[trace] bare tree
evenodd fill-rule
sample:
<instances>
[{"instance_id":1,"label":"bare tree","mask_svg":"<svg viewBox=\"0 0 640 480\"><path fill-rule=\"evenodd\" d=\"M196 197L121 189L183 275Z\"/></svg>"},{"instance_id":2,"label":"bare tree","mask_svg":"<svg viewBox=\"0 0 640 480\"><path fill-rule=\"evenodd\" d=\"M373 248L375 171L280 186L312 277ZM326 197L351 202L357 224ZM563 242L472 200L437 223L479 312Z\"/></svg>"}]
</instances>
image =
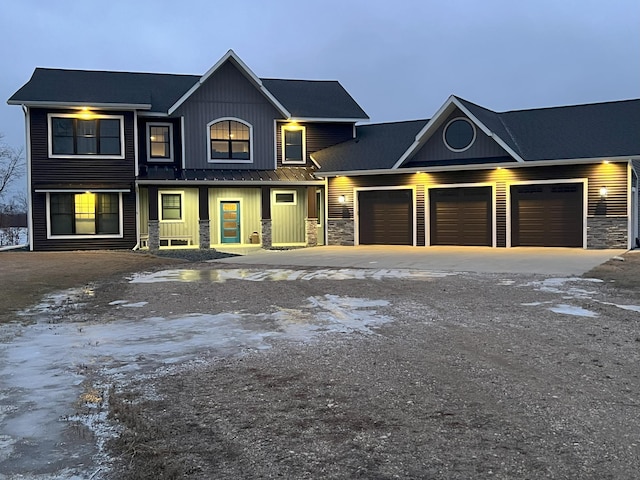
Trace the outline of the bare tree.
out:
<instances>
[{"instance_id":1,"label":"bare tree","mask_svg":"<svg viewBox=\"0 0 640 480\"><path fill-rule=\"evenodd\" d=\"M0 199L7 193L9 186L24 175L25 170L23 160L23 148L15 148L8 145L3 141L4 136L0 133Z\"/></svg>"}]
</instances>

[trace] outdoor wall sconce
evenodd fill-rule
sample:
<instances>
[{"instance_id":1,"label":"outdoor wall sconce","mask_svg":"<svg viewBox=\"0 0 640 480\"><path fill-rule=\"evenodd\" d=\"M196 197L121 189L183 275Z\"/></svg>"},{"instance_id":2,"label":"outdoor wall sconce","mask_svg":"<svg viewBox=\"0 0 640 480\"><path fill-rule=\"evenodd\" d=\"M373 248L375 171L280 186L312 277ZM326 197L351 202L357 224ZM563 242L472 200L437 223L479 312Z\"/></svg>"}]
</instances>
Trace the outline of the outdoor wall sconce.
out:
<instances>
[{"instance_id":1,"label":"outdoor wall sconce","mask_svg":"<svg viewBox=\"0 0 640 480\"><path fill-rule=\"evenodd\" d=\"M608 190L606 186L602 186L599 191L601 199L606 199L608 195Z\"/></svg>"},{"instance_id":2,"label":"outdoor wall sconce","mask_svg":"<svg viewBox=\"0 0 640 480\"><path fill-rule=\"evenodd\" d=\"M340 204L344 204L346 201L346 197L345 195L341 195L338 197L338 201Z\"/></svg>"}]
</instances>

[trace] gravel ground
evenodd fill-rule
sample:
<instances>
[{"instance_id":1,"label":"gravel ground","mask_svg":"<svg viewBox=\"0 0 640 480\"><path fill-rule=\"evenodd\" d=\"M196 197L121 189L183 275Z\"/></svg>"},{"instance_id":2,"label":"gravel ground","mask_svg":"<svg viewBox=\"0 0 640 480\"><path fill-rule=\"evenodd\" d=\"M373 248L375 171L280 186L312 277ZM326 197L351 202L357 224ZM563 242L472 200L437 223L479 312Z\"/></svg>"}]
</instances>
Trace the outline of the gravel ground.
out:
<instances>
[{"instance_id":1,"label":"gravel ground","mask_svg":"<svg viewBox=\"0 0 640 480\"><path fill-rule=\"evenodd\" d=\"M116 283L97 290L92 315L108 320L108 310L99 306L121 297L150 304L129 314L143 318L150 312L192 313L297 311L308 299L328 296L389 301L375 310L393 321L378 327L374 333L328 333L307 341L273 341L269 351L244 351L242 355L227 356L210 351L206 363L141 382L114 384L110 396L111 416L125 426L122 435L109 446L117 461L110 479L362 478L371 479L412 478L463 479L474 478L525 479L550 478L585 479L633 479L640 470L640 384L637 367L640 356L639 316L635 292L614 288L610 282L596 283L578 279L564 281L524 275L457 275L429 279L337 280L259 281L233 280L213 284L205 274L192 281L143 284ZM203 270L219 268L214 264L192 265Z\"/></svg>"}]
</instances>

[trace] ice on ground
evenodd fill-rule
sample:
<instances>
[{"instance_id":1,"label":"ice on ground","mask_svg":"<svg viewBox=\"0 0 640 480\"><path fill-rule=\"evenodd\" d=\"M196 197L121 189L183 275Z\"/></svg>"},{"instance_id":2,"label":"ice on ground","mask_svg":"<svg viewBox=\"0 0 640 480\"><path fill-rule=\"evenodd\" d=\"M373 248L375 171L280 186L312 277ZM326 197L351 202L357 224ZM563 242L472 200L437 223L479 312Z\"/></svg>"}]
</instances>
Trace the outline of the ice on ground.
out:
<instances>
[{"instance_id":1,"label":"ice on ground","mask_svg":"<svg viewBox=\"0 0 640 480\"><path fill-rule=\"evenodd\" d=\"M378 312L378 308L388 306L388 301L330 295L310 297L301 307L293 309L276 308L274 313L251 314L239 312L211 314L187 314L170 317L151 317L139 320L124 319L108 323L86 322L71 322L49 323L45 317L40 323L28 325L12 324L3 326L1 334L8 341L0 345L0 472L20 478L38 478L50 480L66 472L62 478L87 478L97 467L90 458L100 453L94 445L68 441L70 428L79 422L89 427L99 436L110 430L100 427L106 420L102 404L107 386L116 383L124 386L128 381L191 362L270 348L270 340L311 341L320 334L332 332L374 334L374 329L392 319ZM64 294L60 294L49 299L54 305L65 305ZM78 413L73 405L80 406L85 415ZM71 290L72 299L80 300ZM122 306L135 304L117 302Z\"/></svg>"},{"instance_id":2,"label":"ice on ground","mask_svg":"<svg viewBox=\"0 0 640 480\"><path fill-rule=\"evenodd\" d=\"M558 304L548 309L556 313L576 316L589 317L597 317L598 315L597 313L578 307L566 304Z\"/></svg>"},{"instance_id":3,"label":"ice on ground","mask_svg":"<svg viewBox=\"0 0 640 480\"><path fill-rule=\"evenodd\" d=\"M615 306L616 307L624 310L636 312L640 313L640 306L634 305L623 305L617 304L610 302L599 302L606 305L607 305Z\"/></svg>"},{"instance_id":4,"label":"ice on ground","mask_svg":"<svg viewBox=\"0 0 640 480\"><path fill-rule=\"evenodd\" d=\"M242 280L258 282L263 281L327 280L373 279L377 280L388 279L430 279L439 278L457 274L450 272L435 272L399 269L354 269L350 268L340 269L330 268L314 270L275 269L211 269L207 270L173 269L150 273L137 274L131 277L130 283L184 282L206 281L215 282L225 282L229 280Z\"/></svg>"},{"instance_id":5,"label":"ice on ground","mask_svg":"<svg viewBox=\"0 0 640 480\"><path fill-rule=\"evenodd\" d=\"M603 281L599 279L574 277L559 277L557 278L550 278L540 281L535 281L527 283L521 286L532 286L536 290L550 293L563 294L567 294L571 296L568 298L590 298L590 296L595 294L598 292L575 286L573 284L588 283L602 283Z\"/></svg>"}]
</instances>

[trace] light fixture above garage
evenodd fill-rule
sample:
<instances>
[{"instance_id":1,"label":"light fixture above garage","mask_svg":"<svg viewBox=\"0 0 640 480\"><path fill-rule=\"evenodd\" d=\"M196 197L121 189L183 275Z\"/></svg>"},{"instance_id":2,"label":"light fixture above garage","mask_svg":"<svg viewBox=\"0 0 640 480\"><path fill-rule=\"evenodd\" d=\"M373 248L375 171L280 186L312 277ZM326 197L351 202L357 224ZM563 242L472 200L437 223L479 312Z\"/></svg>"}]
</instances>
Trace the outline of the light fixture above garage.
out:
<instances>
[{"instance_id":1,"label":"light fixture above garage","mask_svg":"<svg viewBox=\"0 0 640 480\"><path fill-rule=\"evenodd\" d=\"M599 191L601 199L606 199L608 195L608 190L606 186L602 186Z\"/></svg>"},{"instance_id":2,"label":"light fixture above garage","mask_svg":"<svg viewBox=\"0 0 640 480\"><path fill-rule=\"evenodd\" d=\"M338 197L338 201L340 204L344 204L346 201L346 197L345 195L341 195Z\"/></svg>"}]
</instances>

